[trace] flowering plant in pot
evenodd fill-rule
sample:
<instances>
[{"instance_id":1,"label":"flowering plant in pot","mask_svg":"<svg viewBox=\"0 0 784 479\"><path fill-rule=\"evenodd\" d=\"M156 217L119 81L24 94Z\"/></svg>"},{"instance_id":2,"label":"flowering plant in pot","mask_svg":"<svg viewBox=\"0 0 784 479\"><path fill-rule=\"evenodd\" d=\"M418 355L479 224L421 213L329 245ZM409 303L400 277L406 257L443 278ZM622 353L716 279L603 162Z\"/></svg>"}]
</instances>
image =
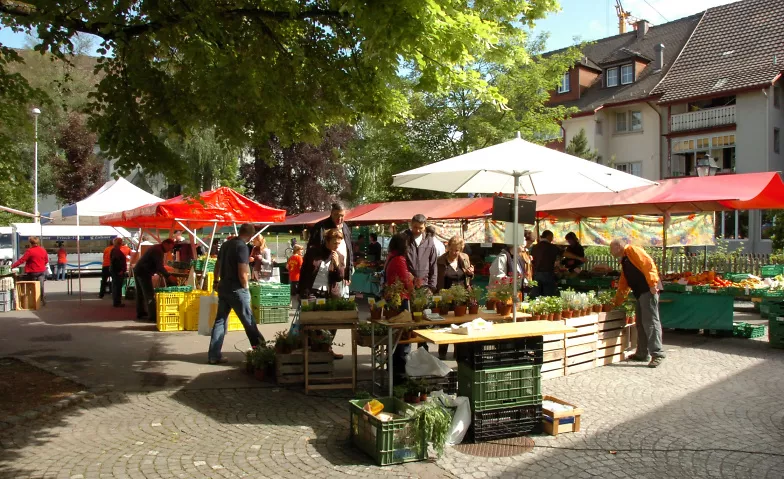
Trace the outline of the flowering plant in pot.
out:
<instances>
[{"instance_id":1,"label":"flowering plant in pot","mask_svg":"<svg viewBox=\"0 0 784 479\"><path fill-rule=\"evenodd\" d=\"M496 300L496 310L499 315L507 315L511 310L511 302L513 295L513 289L512 278L505 277L500 279L489 288L493 293L494 297Z\"/></svg>"},{"instance_id":2,"label":"flowering plant in pot","mask_svg":"<svg viewBox=\"0 0 784 479\"><path fill-rule=\"evenodd\" d=\"M267 374L274 374L275 357L276 353L274 349L263 346L255 347L250 354L251 359L254 369L254 376L259 380L263 380Z\"/></svg>"},{"instance_id":3,"label":"flowering plant in pot","mask_svg":"<svg viewBox=\"0 0 784 479\"><path fill-rule=\"evenodd\" d=\"M432 296L428 287L421 287L416 289L413 293L411 300L411 307L414 317L421 316L423 311L427 308L431 301Z\"/></svg>"},{"instance_id":4,"label":"flowering plant in pot","mask_svg":"<svg viewBox=\"0 0 784 479\"><path fill-rule=\"evenodd\" d=\"M369 305L370 311L370 318L376 320L381 319L384 310L384 306L378 306L378 303L374 302L372 302L374 303Z\"/></svg>"},{"instance_id":5,"label":"flowering plant in pot","mask_svg":"<svg viewBox=\"0 0 784 479\"><path fill-rule=\"evenodd\" d=\"M484 288L477 286L472 286L468 293L469 297L468 306L468 314L477 314L479 309L479 303L481 299L484 294Z\"/></svg>"},{"instance_id":6,"label":"flowering plant in pot","mask_svg":"<svg viewBox=\"0 0 784 479\"><path fill-rule=\"evenodd\" d=\"M626 324L634 324L636 319L636 304L633 302L625 302L622 307L625 311L626 317Z\"/></svg>"},{"instance_id":7,"label":"flowering plant in pot","mask_svg":"<svg viewBox=\"0 0 784 479\"><path fill-rule=\"evenodd\" d=\"M529 308L531 312L532 318L535 321L542 320L542 312L544 305L543 298L537 298L529 303Z\"/></svg>"},{"instance_id":8,"label":"flowering plant in pot","mask_svg":"<svg viewBox=\"0 0 784 479\"><path fill-rule=\"evenodd\" d=\"M449 293L452 303L454 306L455 317L460 317L466 315L469 299L469 292L463 285L454 285L449 288Z\"/></svg>"},{"instance_id":9,"label":"flowering plant in pot","mask_svg":"<svg viewBox=\"0 0 784 479\"><path fill-rule=\"evenodd\" d=\"M314 335L310 337L310 348L312 352L328 352L332 344L334 338L330 332L325 330L316 331Z\"/></svg>"},{"instance_id":10,"label":"flowering plant in pot","mask_svg":"<svg viewBox=\"0 0 784 479\"><path fill-rule=\"evenodd\" d=\"M548 299L549 307L552 314L553 315L552 320L562 320L562 312L564 308L564 303L560 297L552 297Z\"/></svg>"},{"instance_id":11,"label":"flowering plant in pot","mask_svg":"<svg viewBox=\"0 0 784 479\"><path fill-rule=\"evenodd\" d=\"M567 318L573 317L575 313L574 309L575 297L576 293L571 289L566 289L561 291L560 292L560 297L562 301L563 307L562 317Z\"/></svg>"},{"instance_id":12,"label":"flowering plant in pot","mask_svg":"<svg viewBox=\"0 0 784 479\"><path fill-rule=\"evenodd\" d=\"M609 312L612 308L614 304L615 296L612 291L603 291L599 293L597 298L602 307L602 312Z\"/></svg>"},{"instance_id":13,"label":"flowering plant in pot","mask_svg":"<svg viewBox=\"0 0 784 479\"><path fill-rule=\"evenodd\" d=\"M385 315L387 319L395 316L399 314L403 299L403 295L405 288L403 284L400 280L396 280L394 283L388 284L384 287L383 296L386 302L386 308Z\"/></svg>"},{"instance_id":14,"label":"flowering plant in pot","mask_svg":"<svg viewBox=\"0 0 784 479\"><path fill-rule=\"evenodd\" d=\"M447 316L451 308L453 299L452 300L451 290L447 289L440 290L438 295L442 298L438 301L437 305L440 316Z\"/></svg>"}]
</instances>

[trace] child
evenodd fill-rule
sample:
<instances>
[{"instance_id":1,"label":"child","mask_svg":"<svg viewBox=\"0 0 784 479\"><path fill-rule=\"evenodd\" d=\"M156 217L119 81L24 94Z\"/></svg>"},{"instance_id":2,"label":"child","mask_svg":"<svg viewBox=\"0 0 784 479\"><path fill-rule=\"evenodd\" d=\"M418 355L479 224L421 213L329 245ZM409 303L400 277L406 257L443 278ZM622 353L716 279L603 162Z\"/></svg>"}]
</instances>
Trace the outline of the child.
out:
<instances>
[{"instance_id":1,"label":"child","mask_svg":"<svg viewBox=\"0 0 784 479\"><path fill-rule=\"evenodd\" d=\"M300 276L300 272L303 264L303 247L296 243L293 248L293 254L288 260L287 265L287 269L289 272L289 276L291 287L291 294L295 296L298 294Z\"/></svg>"}]
</instances>

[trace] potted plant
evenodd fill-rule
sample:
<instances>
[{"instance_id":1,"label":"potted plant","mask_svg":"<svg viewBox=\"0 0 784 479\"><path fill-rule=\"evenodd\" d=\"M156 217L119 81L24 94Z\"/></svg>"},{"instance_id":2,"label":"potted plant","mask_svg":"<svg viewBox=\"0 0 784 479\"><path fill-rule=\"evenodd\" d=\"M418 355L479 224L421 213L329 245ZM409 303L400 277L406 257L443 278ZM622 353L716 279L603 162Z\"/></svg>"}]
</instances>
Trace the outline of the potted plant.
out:
<instances>
[{"instance_id":1,"label":"potted plant","mask_svg":"<svg viewBox=\"0 0 784 479\"><path fill-rule=\"evenodd\" d=\"M489 310L494 310L497 302L492 286L488 286L487 293L486 301L485 304L485 308Z\"/></svg>"},{"instance_id":2,"label":"potted plant","mask_svg":"<svg viewBox=\"0 0 784 479\"><path fill-rule=\"evenodd\" d=\"M636 304L633 302L626 302L623 306L626 316L626 324L634 324L636 321Z\"/></svg>"},{"instance_id":3,"label":"potted plant","mask_svg":"<svg viewBox=\"0 0 784 479\"><path fill-rule=\"evenodd\" d=\"M358 346L373 347L373 337L375 334L376 341L377 341L387 335L388 327L368 321L358 325L358 338L357 342Z\"/></svg>"},{"instance_id":4,"label":"potted plant","mask_svg":"<svg viewBox=\"0 0 784 479\"><path fill-rule=\"evenodd\" d=\"M264 346L260 346L253 349L250 353L251 362L252 362L254 370L254 375L258 381L264 380L265 376L268 374L272 375L274 370L275 358L275 350Z\"/></svg>"},{"instance_id":5,"label":"potted plant","mask_svg":"<svg viewBox=\"0 0 784 479\"><path fill-rule=\"evenodd\" d=\"M479 302L484 293L483 287L476 286L472 286L469 292L469 299L468 314L478 314L479 308Z\"/></svg>"},{"instance_id":6,"label":"potted plant","mask_svg":"<svg viewBox=\"0 0 784 479\"><path fill-rule=\"evenodd\" d=\"M469 299L469 294L467 289L461 285L454 285L448 289L451 301L454 306L455 317L465 316Z\"/></svg>"},{"instance_id":7,"label":"potted plant","mask_svg":"<svg viewBox=\"0 0 784 479\"><path fill-rule=\"evenodd\" d=\"M542 302L542 298L537 298L530 303L530 308L532 316L532 320L537 321L542 319L542 308L543 304Z\"/></svg>"},{"instance_id":8,"label":"potted plant","mask_svg":"<svg viewBox=\"0 0 784 479\"><path fill-rule=\"evenodd\" d=\"M256 348L251 348L245 352L245 365L247 373L253 375L255 367L254 364L254 355Z\"/></svg>"},{"instance_id":9,"label":"potted plant","mask_svg":"<svg viewBox=\"0 0 784 479\"><path fill-rule=\"evenodd\" d=\"M312 352L327 352L329 351L333 341L333 336L329 331L319 330L310 339L310 348Z\"/></svg>"},{"instance_id":10,"label":"potted plant","mask_svg":"<svg viewBox=\"0 0 784 479\"><path fill-rule=\"evenodd\" d=\"M602 312L607 312L611 311L614 303L615 296L612 291L603 291L599 293L597 300L598 299L602 307Z\"/></svg>"},{"instance_id":11,"label":"potted plant","mask_svg":"<svg viewBox=\"0 0 784 479\"><path fill-rule=\"evenodd\" d=\"M421 389L421 385L419 381L409 378L405 384L406 388L405 392L404 401L411 404L418 404L420 401Z\"/></svg>"},{"instance_id":12,"label":"potted plant","mask_svg":"<svg viewBox=\"0 0 784 479\"><path fill-rule=\"evenodd\" d=\"M382 315L383 315L384 309L383 305L378 307L378 303L374 302L370 306L370 318L374 320L378 320L381 319Z\"/></svg>"},{"instance_id":13,"label":"potted plant","mask_svg":"<svg viewBox=\"0 0 784 479\"><path fill-rule=\"evenodd\" d=\"M422 313L427 307L431 301L431 297L430 290L426 287L421 287L416 289L413 293L411 300L411 308L413 312L413 317L421 319Z\"/></svg>"},{"instance_id":14,"label":"potted plant","mask_svg":"<svg viewBox=\"0 0 784 479\"><path fill-rule=\"evenodd\" d=\"M403 295L405 288L400 280L396 280L394 283L385 285L383 296L386 302L386 306L384 315L388 319L395 316L400 313L400 309L402 305Z\"/></svg>"},{"instance_id":15,"label":"potted plant","mask_svg":"<svg viewBox=\"0 0 784 479\"><path fill-rule=\"evenodd\" d=\"M548 299L552 300L551 301L551 308L553 316L553 320L559 321L562 319L563 303L562 299L559 297L553 297Z\"/></svg>"},{"instance_id":16,"label":"potted plant","mask_svg":"<svg viewBox=\"0 0 784 479\"><path fill-rule=\"evenodd\" d=\"M505 316L509 314L512 306L511 302L513 294L512 278L502 278L491 287L496 301L496 312L500 315Z\"/></svg>"},{"instance_id":17,"label":"potted plant","mask_svg":"<svg viewBox=\"0 0 784 479\"><path fill-rule=\"evenodd\" d=\"M399 385L393 387L393 397L394 397L401 400L405 400L405 399L407 392L408 387L407 384L399 384Z\"/></svg>"},{"instance_id":18,"label":"potted plant","mask_svg":"<svg viewBox=\"0 0 784 479\"><path fill-rule=\"evenodd\" d=\"M446 316L448 315L452 305L452 299L450 290L446 289L439 290L438 296L440 296L440 300L438 300L436 306L440 315L442 316Z\"/></svg>"},{"instance_id":19,"label":"potted plant","mask_svg":"<svg viewBox=\"0 0 784 479\"><path fill-rule=\"evenodd\" d=\"M275 333L274 345L274 349L276 353L281 354L290 354L296 347L298 341L298 337L293 335L289 335L289 331L279 331Z\"/></svg>"}]
</instances>

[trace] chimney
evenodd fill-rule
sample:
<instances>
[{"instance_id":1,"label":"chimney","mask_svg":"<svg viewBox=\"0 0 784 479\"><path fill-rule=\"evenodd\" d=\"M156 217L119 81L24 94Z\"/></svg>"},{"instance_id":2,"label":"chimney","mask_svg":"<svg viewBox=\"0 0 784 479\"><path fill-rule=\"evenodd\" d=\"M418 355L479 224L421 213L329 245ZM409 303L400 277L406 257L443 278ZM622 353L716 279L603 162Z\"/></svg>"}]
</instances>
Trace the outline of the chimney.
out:
<instances>
[{"instance_id":1,"label":"chimney","mask_svg":"<svg viewBox=\"0 0 784 479\"><path fill-rule=\"evenodd\" d=\"M637 39L642 39L647 33L650 27L650 23L646 20L638 20L635 24L635 28L637 35Z\"/></svg>"},{"instance_id":2,"label":"chimney","mask_svg":"<svg viewBox=\"0 0 784 479\"><path fill-rule=\"evenodd\" d=\"M656 54L654 62L654 71L660 71L663 69L664 59L664 48L665 48L663 44L658 44L660 45L656 45L655 50Z\"/></svg>"}]
</instances>

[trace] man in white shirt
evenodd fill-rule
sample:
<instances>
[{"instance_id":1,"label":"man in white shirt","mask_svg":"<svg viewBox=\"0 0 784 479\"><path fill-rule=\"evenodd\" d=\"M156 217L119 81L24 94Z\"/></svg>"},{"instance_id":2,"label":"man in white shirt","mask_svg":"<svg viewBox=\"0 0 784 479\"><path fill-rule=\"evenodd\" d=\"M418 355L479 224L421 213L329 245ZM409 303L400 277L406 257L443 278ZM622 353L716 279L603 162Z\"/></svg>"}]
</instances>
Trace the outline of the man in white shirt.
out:
<instances>
[{"instance_id":1,"label":"man in white shirt","mask_svg":"<svg viewBox=\"0 0 784 479\"><path fill-rule=\"evenodd\" d=\"M438 239L437 235L437 230L435 226L431 225L426 225L426 232L428 237L432 238L436 252L436 257L438 258L442 256L442 255L446 253L446 248L443 242Z\"/></svg>"}]
</instances>

